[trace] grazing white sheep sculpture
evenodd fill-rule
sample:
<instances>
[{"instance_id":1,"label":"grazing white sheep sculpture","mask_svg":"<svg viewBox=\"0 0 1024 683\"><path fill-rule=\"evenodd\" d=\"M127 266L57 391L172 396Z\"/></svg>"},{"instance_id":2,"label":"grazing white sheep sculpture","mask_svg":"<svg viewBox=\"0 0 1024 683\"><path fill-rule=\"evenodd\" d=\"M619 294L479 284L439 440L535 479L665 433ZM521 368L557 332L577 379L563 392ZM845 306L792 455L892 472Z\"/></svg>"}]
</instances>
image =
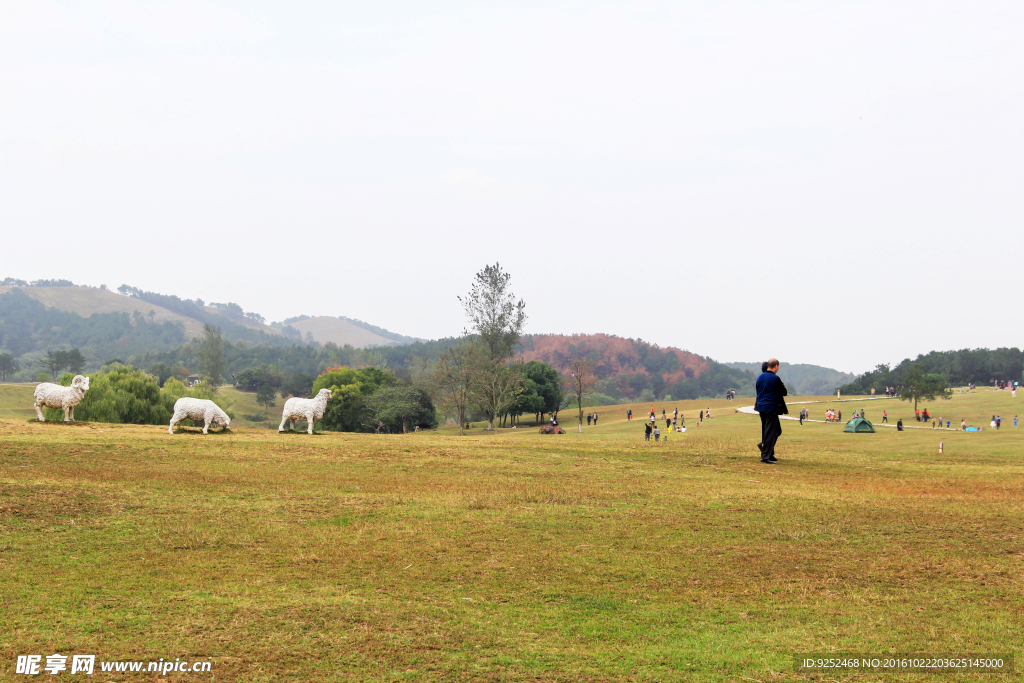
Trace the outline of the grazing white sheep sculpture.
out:
<instances>
[{"instance_id":1,"label":"grazing white sheep sculpture","mask_svg":"<svg viewBox=\"0 0 1024 683\"><path fill-rule=\"evenodd\" d=\"M287 400L284 405L282 421L279 427L279 433L284 431L285 424L289 420L293 420L293 427L296 420L305 420L308 424L308 434L313 434L315 421L323 418L327 402L331 399L332 392L325 388L320 390L314 398L308 399L293 397Z\"/></svg>"},{"instance_id":2,"label":"grazing white sheep sculpture","mask_svg":"<svg viewBox=\"0 0 1024 683\"><path fill-rule=\"evenodd\" d=\"M34 405L39 422L45 422L45 416L40 406L64 410L64 422L74 421L74 408L80 403L89 387L89 377L77 375L72 380L71 386L67 387L48 382L39 384L34 391Z\"/></svg>"},{"instance_id":3,"label":"grazing white sheep sculpture","mask_svg":"<svg viewBox=\"0 0 1024 683\"><path fill-rule=\"evenodd\" d=\"M178 399L174 405L174 412L170 422L169 433L173 435L175 427L183 420L204 421L203 434L207 434L210 425L220 425L227 430L230 424L230 419L226 413L211 400L184 397Z\"/></svg>"}]
</instances>

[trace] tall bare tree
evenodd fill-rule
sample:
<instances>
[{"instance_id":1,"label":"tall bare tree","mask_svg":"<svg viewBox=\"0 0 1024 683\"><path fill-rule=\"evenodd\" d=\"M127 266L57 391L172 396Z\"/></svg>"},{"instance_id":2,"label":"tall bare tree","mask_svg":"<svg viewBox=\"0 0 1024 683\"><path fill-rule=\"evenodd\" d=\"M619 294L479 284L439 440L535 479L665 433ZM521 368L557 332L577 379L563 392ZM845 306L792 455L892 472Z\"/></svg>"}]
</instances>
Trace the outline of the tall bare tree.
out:
<instances>
[{"instance_id":1,"label":"tall bare tree","mask_svg":"<svg viewBox=\"0 0 1024 683\"><path fill-rule=\"evenodd\" d=\"M447 414L454 414L459 423L460 435L464 434L468 406L473 398L472 389L477 361L478 347L468 340L462 340L442 352L435 365L434 383L440 394L439 403Z\"/></svg>"},{"instance_id":2,"label":"tall bare tree","mask_svg":"<svg viewBox=\"0 0 1024 683\"><path fill-rule=\"evenodd\" d=\"M514 295L509 289L511 275L503 270L499 263L487 266L476 274L469 294L465 297L458 297L471 324L471 329L466 332L476 334L488 353L490 359L496 361L511 358L520 339L526 319L524 300L516 300Z\"/></svg>"},{"instance_id":3,"label":"tall bare tree","mask_svg":"<svg viewBox=\"0 0 1024 683\"><path fill-rule=\"evenodd\" d=\"M578 356L570 361L568 366L570 373L569 379L571 394L575 397L578 409L578 432L582 434L583 414L583 402L594 386L596 379L594 374L592 361L588 357Z\"/></svg>"},{"instance_id":4,"label":"tall bare tree","mask_svg":"<svg viewBox=\"0 0 1024 683\"><path fill-rule=\"evenodd\" d=\"M504 413L523 389L523 377L519 363L511 363L504 359L495 360L481 358L474 369L472 392L475 402L488 417L488 430L493 430L496 417Z\"/></svg>"}]
</instances>

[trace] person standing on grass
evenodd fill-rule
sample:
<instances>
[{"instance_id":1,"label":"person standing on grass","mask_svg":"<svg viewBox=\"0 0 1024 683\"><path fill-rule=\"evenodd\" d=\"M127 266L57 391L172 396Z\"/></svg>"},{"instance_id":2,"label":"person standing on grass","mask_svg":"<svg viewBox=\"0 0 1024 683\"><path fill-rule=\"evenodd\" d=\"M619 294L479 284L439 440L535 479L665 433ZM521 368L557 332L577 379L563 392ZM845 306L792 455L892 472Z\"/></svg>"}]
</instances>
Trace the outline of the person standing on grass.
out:
<instances>
[{"instance_id":1,"label":"person standing on grass","mask_svg":"<svg viewBox=\"0 0 1024 683\"><path fill-rule=\"evenodd\" d=\"M755 409L760 415L762 426L762 439L758 445L761 455L761 462L767 464L778 462L775 456L775 445L781 433L781 427L779 415L789 412L783 399L788 393L782 381L777 375L779 367L779 360L772 358L767 363L767 370L757 377L755 386L756 392L756 400Z\"/></svg>"},{"instance_id":2,"label":"person standing on grass","mask_svg":"<svg viewBox=\"0 0 1024 683\"><path fill-rule=\"evenodd\" d=\"M1018 426L1018 419L1017 415L1015 415L1014 420L1014 427L1017 428Z\"/></svg>"},{"instance_id":3,"label":"person standing on grass","mask_svg":"<svg viewBox=\"0 0 1024 683\"><path fill-rule=\"evenodd\" d=\"M587 414L586 418L587 420L587 425L590 426L591 424L592 416L591 414Z\"/></svg>"},{"instance_id":4,"label":"person standing on grass","mask_svg":"<svg viewBox=\"0 0 1024 683\"><path fill-rule=\"evenodd\" d=\"M904 431L904 427L902 421L902 419L898 419L897 424L896 426L898 431Z\"/></svg>"},{"instance_id":5,"label":"person standing on grass","mask_svg":"<svg viewBox=\"0 0 1024 683\"><path fill-rule=\"evenodd\" d=\"M660 429L656 426L655 425L653 432L655 441L658 442L660 438Z\"/></svg>"},{"instance_id":6,"label":"person standing on grass","mask_svg":"<svg viewBox=\"0 0 1024 683\"><path fill-rule=\"evenodd\" d=\"M652 423L648 422L645 425L645 441L649 441L651 436L652 428Z\"/></svg>"},{"instance_id":7,"label":"person standing on grass","mask_svg":"<svg viewBox=\"0 0 1024 683\"><path fill-rule=\"evenodd\" d=\"M594 425L596 427L598 419L598 415L596 411L595 412L593 415Z\"/></svg>"},{"instance_id":8,"label":"person standing on grass","mask_svg":"<svg viewBox=\"0 0 1024 683\"><path fill-rule=\"evenodd\" d=\"M627 420L630 421L631 421L632 417L632 411L633 410L629 409L627 411Z\"/></svg>"},{"instance_id":9,"label":"person standing on grass","mask_svg":"<svg viewBox=\"0 0 1024 683\"><path fill-rule=\"evenodd\" d=\"M704 411L702 410L701 409L699 417L699 421L702 423L704 419Z\"/></svg>"}]
</instances>

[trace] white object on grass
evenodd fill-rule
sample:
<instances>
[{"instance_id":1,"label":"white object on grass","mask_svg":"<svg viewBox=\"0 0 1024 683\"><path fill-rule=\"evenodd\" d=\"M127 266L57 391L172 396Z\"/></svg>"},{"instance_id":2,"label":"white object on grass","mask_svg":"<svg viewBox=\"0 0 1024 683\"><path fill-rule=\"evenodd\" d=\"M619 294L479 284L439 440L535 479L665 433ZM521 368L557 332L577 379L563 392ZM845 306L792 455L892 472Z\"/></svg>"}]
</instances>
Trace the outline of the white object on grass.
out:
<instances>
[{"instance_id":1,"label":"white object on grass","mask_svg":"<svg viewBox=\"0 0 1024 683\"><path fill-rule=\"evenodd\" d=\"M89 387L89 377L77 375L73 379L71 385L67 387L48 382L39 384L34 391L34 405L39 422L46 422L41 406L57 409L64 409L64 422L74 421L74 408L80 403Z\"/></svg>"},{"instance_id":2,"label":"white object on grass","mask_svg":"<svg viewBox=\"0 0 1024 683\"><path fill-rule=\"evenodd\" d=\"M291 419L293 423L297 420L306 420L308 425L308 434L313 434L315 421L323 418L327 402L331 399L332 392L328 389L324 388L312 399L293 397L287 400L284 406L282 420L279 427L279 433L284 431L285 423Z\"/></svg>"},{"instance_id":3,"label":"white object on grass","mask_svg":"<svg viewBox=\"0 0 1024 683\"><path fill-rule=\"evenodd\" d=\"M203 434L207 434L210 425L220 425L227 430L230 424L230 418L213 400L184 397L178 399L174 405L174 412L170 422L169 433L173 434L175 428L183 419L190 419L197 422L204 421Z\"/></svg>"}]
</instances>

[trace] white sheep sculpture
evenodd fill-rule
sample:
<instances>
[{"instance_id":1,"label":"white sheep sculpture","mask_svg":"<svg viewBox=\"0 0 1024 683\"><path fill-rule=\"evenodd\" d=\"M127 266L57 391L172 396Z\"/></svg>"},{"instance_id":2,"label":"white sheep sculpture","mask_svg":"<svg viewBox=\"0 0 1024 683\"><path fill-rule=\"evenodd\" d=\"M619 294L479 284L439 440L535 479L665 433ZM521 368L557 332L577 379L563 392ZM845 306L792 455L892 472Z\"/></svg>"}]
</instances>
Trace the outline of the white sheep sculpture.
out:
<instances>
[{"instance_id":1,"label":"white sheep sculpture","mask_svg":"<svg viewBox=\"0 0 1024 683\"><path fill-rule=\"evenodd\" d=\"M81 375L76 375L69 387L47 382L39 384L34 391L34 405L39 422L45 422L45 416L41 408L43 406L56 409L64 409L64 422L74 421L74 408L80 403L89 387L89 378Z\"/></svg>"},{"instance_id":2,"label":"white sheep sculpture","mask_svg":"<svg viewBox=\"0 0 1024 683\"><path fill-rule=\"evenodd\" d=\"M204 422L202 433L207 435L210 425L220 425L226 430L230 425L230 419L226 413L211 400L184 397L178 399L174 405L174 412L170 422L169 433L174 434L174 429L182 420L187 419Z\"/></svg>"},{"instance_id":3,"label":"white sheep sculpture","mask_svg":"<svg viewBox=\"0 0 1024 683\"><path fill-rule=\"evenodd\" d=\"M285 425L291 419L293 423L297 420L306 420L308 425L308 434L313 434L315 421L323 418L327 402L331 399L332 392L324 387L313 399L307 399L295 397L288 399L284 405L282 421L279 427L279 433L284 431Z\"/></svg>"}]
</instances>

